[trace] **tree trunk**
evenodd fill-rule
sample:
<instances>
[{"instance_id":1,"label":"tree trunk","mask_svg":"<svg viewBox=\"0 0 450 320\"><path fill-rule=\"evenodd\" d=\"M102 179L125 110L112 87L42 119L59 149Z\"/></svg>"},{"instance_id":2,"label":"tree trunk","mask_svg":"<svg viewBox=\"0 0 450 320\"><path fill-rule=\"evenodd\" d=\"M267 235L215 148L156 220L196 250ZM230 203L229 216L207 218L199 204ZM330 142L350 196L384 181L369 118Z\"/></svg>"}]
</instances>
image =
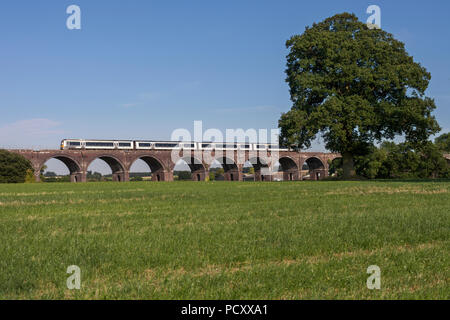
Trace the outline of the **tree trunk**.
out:
<instances>
[{"instance_id":1,"label":"tree trunk","mask_svg":"<svg viewBox=\"0 0 450 320\"><path fill-rule=\"evenodd\" d=\"M343 158L343 177L344 179L348 179L357 175L354 168L353 155L354 154L346 152L342 154Z\"/></svg>"}]
</instances>

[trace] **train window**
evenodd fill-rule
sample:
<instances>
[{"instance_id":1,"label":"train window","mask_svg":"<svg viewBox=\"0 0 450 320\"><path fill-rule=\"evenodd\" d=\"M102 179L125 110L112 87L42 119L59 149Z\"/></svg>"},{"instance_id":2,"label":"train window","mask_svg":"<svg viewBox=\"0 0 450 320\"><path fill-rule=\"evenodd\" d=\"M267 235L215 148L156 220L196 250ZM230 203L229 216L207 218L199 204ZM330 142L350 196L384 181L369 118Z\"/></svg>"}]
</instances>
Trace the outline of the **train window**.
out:
<instances>
[{"instance_id":1,"label":"train window","mask_svg":"<svg viewBox=\"0 0 450 320\"><path fill-rule=\"evenodd\" d=\"M139 147L151 147L151 143L139 143Z\"/></svg>"},{"instance_id":2,"label":"train window","mask_svg":"<svg viewBox=\"0 0 450 320\"><path fill-rule=\"evenodd\" d=\"M131 147L131 143L119 143L119 147Z\"/></svg>"},{"instance_id":3,"label":"train window","mask_svg":"<svg viewBox=\"0 0 450 320\"><path fill-rule=\"evenodd\" d=\"M156 142L155 147L164 148L173 148L178 146L178 144L176 143L157 143Z\"/></svg>"},{"instance_id":4,"label":"train window","mask_svg":"<svg viewBox=\"0 0 450 320\"><path fill-rule=\"evenodd\" d=\"M266 147L266 145L258 144L257 147L259 149L265 149Z\"/></svg>"},{"instance_id":5,"label":"train window","mask_svg":"<svg viewBox=\"0 0 450 320\"><path fill-rule=\"evenodd\" d=\"M195 148L195 144L191 143L192 144L183 144L183 147L186 148Z\"/></svg>"},{"instance_id":6,"label":"train window","mask_svg":"<svg viewBox=\"0 0 450 320\"><path fill-rule=\"evenodd\" d=\"M202 144L202 148L210 148L211 146L211 144Z\"/></svg>"},{"instance_id":7,"label":"train window","mask_svg":"<svg viewBox=\"0 0 450 320\"><path fill-rule=\"evenodd\" d=\"M216 148L237 148L237 144L216 144Z\"/></svg>"},{"instance_id":8,"label":"train window","mask_svg":"<svg viewBox=\"0 0 450 320\"><path fill-rule=\"evenodd\" d=\"M69 142L69 145L72 146L79 146L82 144L79 142L74 142L73 141Z\"/></svg>"},{"instance_id":9,"label":"train window","mask_svg":"<svg viewBox=\"0 0 450 320\"><path fill-rule=\"evenodd\" d=\"M112 147L115 145L111 142L86 142L86 146L99 147Z\"/></svg>"}]
</instances>

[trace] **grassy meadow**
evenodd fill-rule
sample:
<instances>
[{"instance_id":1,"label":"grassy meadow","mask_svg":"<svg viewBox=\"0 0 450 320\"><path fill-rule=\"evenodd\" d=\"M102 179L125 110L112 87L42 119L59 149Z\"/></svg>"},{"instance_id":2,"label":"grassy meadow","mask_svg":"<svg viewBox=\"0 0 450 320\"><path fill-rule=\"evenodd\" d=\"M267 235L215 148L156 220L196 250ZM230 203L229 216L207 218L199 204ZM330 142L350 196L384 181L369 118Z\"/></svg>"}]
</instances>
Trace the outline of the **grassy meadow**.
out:
<instances>
[{"instance_id":1,"label":"grassy meadow","mask_svg":"<svg viewBox=\"0 0 450 320\"><path fill-rule=\"evenodd\" d=\"M450 299L450 183L446 181L405 182L399 181L363 181L345 182L322 181L318 182L174 182L86 183L82 184L54 183L0 185L0 299ZM66 288L67 268L70 264L81 267L81 290L70 290ZM372 264L381 268L381 290L370 290L366 287L367 269Z\"/></svg>"}]
</instances>

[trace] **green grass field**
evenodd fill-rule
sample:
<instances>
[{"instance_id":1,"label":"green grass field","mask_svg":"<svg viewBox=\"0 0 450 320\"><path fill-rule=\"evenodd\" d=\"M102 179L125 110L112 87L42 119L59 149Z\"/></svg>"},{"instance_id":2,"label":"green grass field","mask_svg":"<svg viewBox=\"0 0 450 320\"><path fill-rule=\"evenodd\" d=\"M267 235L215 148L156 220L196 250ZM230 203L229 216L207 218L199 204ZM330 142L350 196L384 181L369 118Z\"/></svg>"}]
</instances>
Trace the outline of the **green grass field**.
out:
<instances>
[{"instance_id":1,"label":"green grass field","mask_svg":"<svg viewBox=\"0 0 450 320\"><path fill-rule=\"evenodd\" d=\"M316 182L201 182L179 182L165 183L143 182L126 183L44 184L0 185L0 298L5 299L311 299L450 299L450 183L445 181L435 182L331 182ZM81 290L69 290L66 286L68 265L78 265L81 269ZM366 286L368 265L378 265L381 269L381 290L369 290Z\"/></svg>"}]
</instances>

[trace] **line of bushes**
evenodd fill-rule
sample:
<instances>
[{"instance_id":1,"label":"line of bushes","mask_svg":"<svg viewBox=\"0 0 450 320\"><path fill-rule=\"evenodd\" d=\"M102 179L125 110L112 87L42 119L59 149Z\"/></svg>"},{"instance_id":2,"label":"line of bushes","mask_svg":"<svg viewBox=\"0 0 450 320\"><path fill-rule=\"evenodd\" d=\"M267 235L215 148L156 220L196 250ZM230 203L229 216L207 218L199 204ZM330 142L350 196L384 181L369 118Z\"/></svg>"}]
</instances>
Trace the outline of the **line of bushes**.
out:
<instances>
[{"instance_id":1,"label":"line of bushes","mask_svg":"<svg viewBox=\"0 0 450 320\"><path fill-rule=\"evenodd\" d=\"M443 155L446 151L441 148L441 145L428 141L427 143L417 146L411 144L406 142L397 144L392 142L384 142L378 147L372 147L365 155L355 156L355 164L356 174L360 177L370 179L403 179L450 178L450 167ZM342 174L342 159L340 158L330 162L330 175L340 177Z\"/></svg>"}]
</instances>

